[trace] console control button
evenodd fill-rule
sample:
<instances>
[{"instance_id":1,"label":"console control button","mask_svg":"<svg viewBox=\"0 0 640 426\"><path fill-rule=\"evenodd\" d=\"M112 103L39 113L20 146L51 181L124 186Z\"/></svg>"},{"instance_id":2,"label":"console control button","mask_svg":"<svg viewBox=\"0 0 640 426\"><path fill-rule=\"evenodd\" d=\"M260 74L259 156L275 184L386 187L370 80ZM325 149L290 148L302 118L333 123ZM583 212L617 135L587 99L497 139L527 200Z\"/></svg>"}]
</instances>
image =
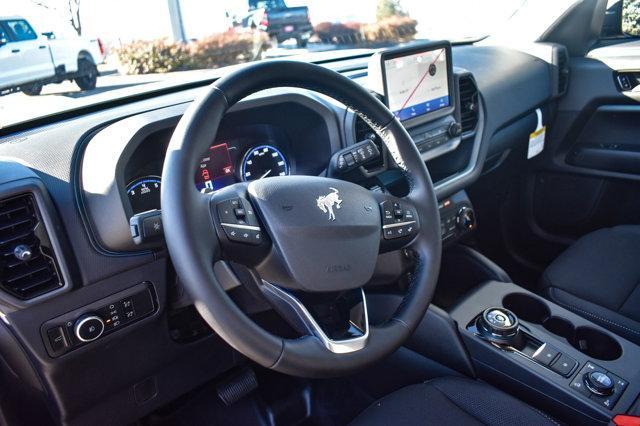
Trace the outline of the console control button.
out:
<instances>
[{"instance_id":1,"label":"console control button","mask_svg":"<svg viewBox=\"0 0 640 426\"><path fill-rule=\"evenodd\" d=\"M602 395L592 394L590 397L591 400L596 402L608 409L612 409L618 400L620 396L618 393L614 393L610 395Z\"/></svg>"},{"instance_id":2,"label":"console control button","mask_svg":"<svg viewBox=\"0 0 640 426\"><path fill-rule=\"evenodd\" d=\"M105 327L104 321L99 317L95 315L87 315L79 318L74 325L74 335L82 342L89 342L97 339L103 334Z\"/></svg>"},{"instance_id":3,"label":"console control button","mask_svg":"<svg viewBox=\"0 0 640 426\"><path fill-rule=\"evenodd\" d=\"M58 326L47 330L47 335L51 348L55 352L60 352L67 348L68 344L67 340L62 327Z\"/></svg>"},{"instance_id":4,"label":"console control button","mask_svg":"<svg viewBox=\"0 0 640 426\"><path fill-rule=\"evenodd\" d=\"M556 358L559 353L557 349L550 345L545 343L533 354L532 358L539 363L545 366L549 366L554 359Z\"/></svg>"},{"instance_id":5,"label":"console control button","mask_svg":"<svg viewBox=\"0 0 640 426\"><path fill-rule=\"evenodd\" d=\"M610 395L614 390L614 382L612 378L608 376L605 372L596 370L585 374L584 379L587 386L594 394L601 395Z\"/></svg>"},{"instance_id":6,"label":"console control button","mask_svg":"<svg viewBox=\"0 0 640 426\"><path fill-rule=\"evenodd\" d=\"M626 389L628 385L627 381L615 375L610 372L608 372L608 376L614 381L615 392L617 392L621 393Z\"/></svg>"},{"instance_id":7,"label":"console control button","mask_svg":"<svg viewBox=\"0 0 640 426\"><path fill-rule=\"evenodd\" d=\"M561 353L559 357L551 364L549 368L554 371L563 376L568 377L578 364L574 359L566 355Z\"/></svg>"},{"instance_id":8,"label":"console control button","mask_svg":"<svg viewBox=\"0 0 640 426\"><path fill-rule=\"evenodd\" d=\"M587 397L590 397L591 393L591 392L586 386L584 382L583 376L582 374L578 374L573 380L570 385L570 387Z\"/></svg>"}]
</instances>

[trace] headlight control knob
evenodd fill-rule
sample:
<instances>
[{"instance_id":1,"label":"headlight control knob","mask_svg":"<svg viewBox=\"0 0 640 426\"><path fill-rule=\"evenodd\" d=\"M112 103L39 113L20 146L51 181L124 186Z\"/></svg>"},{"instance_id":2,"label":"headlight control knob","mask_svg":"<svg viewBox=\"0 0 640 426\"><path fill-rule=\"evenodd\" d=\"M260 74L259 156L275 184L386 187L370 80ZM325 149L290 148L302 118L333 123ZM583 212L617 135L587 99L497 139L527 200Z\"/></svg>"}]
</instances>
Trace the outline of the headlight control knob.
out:
<instances>
[{"instance_id":1,"label":"headlight control knob","mask_svg":"<svg viewBox=\"0 0 640 426\"><path fill-rule=\"evenodd\" d=\"M95 340L103 334L105 327L103 319L95 315L89 314L82 316L76 320L74 328L74 335L82 342L90 342Z\"/></svg>"},{"instance_id":2,"label":"headlight control knob","mask_svg":"<svg viewBox=\"0 0 640 426\"><path fill-rule=\"evenodd\" d=\"M458 211L456 217L456 223L460 230L469 231L474 229L476 224L476 219L474 210L471 208L466 206L462 206Z\"/></svg>"}]
</instances>

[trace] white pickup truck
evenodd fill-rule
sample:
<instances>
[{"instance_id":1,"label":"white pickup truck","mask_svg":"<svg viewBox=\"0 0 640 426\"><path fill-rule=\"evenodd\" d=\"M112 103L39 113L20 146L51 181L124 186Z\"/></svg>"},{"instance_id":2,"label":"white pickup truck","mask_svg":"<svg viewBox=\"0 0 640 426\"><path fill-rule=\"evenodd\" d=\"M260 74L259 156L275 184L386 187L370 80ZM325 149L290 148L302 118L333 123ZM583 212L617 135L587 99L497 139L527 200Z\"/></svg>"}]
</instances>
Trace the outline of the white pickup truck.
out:
<instances>
[{"instance_id":1,"label":"white pickup truck","mask_svg":"<svg viewBox=\"0 0 640 426\"><path fill-rule=\"evenodd\" d=\"M28 95L39 95L44 84L59 83L66 80L74 81L81 90L90 90L95 88L98 75L97 65L104 61L104 48L99 39L88 40L81 37L65 38L58 39L54 33L38 33L26 19L18 16L0 17L0 95L21 91Z\"/></svg>"}]
</instances>

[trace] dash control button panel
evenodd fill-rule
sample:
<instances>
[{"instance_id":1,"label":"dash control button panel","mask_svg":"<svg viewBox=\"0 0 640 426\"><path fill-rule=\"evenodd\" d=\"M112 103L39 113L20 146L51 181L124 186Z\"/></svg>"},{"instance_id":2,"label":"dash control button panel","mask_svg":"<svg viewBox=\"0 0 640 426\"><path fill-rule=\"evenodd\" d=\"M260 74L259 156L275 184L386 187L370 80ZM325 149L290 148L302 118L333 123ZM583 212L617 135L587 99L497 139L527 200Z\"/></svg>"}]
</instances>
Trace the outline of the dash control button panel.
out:
<instances>
[{"instance_id":1,"label":"dash control button panel","mask_svg":"<svg viewBox=\"0 0 640 426\"><path fill-rule=\"evenodd\" d=\"M395 202L391 201L384 201L381 205L381 209L383 229L383 239L390 240L410 236L415 236L419 228L417 220L417 213L413 208L399 201Z\"/></svg>"},{"instance_id":2,"label":"dash control button panel","mask_svg":"<svg viewBox=\"0 0 640 426\"><path fill-rule=\"evenodd\" d=\"M151 314L155 311L155 306L151 292L146 283L141 283L134 287L75 311L49 321L42 328L42 335L46 348L50 355L54 357L99 339L103 336L108 334Z\"/></svg>"},{"instance_id":3,"label":"dash control button panel","mask_svg":"<svg viewBox=\"0 0 640 426\"><path fill-rule=\"evenodd\" d=\"M251 205L248 200L238 198L223 201L217 204L216 208L219 220L225 234L230 241L252 245L258 245L262 243L263 239L263 232L259 225L256 215Z\"/></svg>"}]
</instances>

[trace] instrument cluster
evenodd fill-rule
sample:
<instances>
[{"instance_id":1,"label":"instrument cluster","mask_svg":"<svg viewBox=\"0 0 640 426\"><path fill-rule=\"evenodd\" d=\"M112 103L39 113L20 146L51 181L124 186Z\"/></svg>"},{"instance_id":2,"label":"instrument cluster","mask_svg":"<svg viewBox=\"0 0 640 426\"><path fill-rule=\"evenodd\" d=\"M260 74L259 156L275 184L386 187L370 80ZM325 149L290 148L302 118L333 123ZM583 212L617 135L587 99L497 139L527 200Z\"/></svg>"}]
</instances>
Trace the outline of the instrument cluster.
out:
<instances>
[{"instance_id":1,"label":"instrument cluster","mask_svg":"<svg viewBox=\"0 0 640 426\"><path fill-rule=\"evenodd\" d=\"M215 191L237 182L269 178L275 176L285 176L290 174L292 170L292 164L289 158L286 141L281 141L270 138L261 139L249 138L224 138L213 143L203 156L201 161L194 173L194 184L197 190L203 193ZM150 162L137 168L131 167L125 188L132 215L155 209L160 209L160 195L162 167L163 158L154 160L152 155L144 155L139 156L142 163L144 157Z\"/></svg>"}]
</instances>

